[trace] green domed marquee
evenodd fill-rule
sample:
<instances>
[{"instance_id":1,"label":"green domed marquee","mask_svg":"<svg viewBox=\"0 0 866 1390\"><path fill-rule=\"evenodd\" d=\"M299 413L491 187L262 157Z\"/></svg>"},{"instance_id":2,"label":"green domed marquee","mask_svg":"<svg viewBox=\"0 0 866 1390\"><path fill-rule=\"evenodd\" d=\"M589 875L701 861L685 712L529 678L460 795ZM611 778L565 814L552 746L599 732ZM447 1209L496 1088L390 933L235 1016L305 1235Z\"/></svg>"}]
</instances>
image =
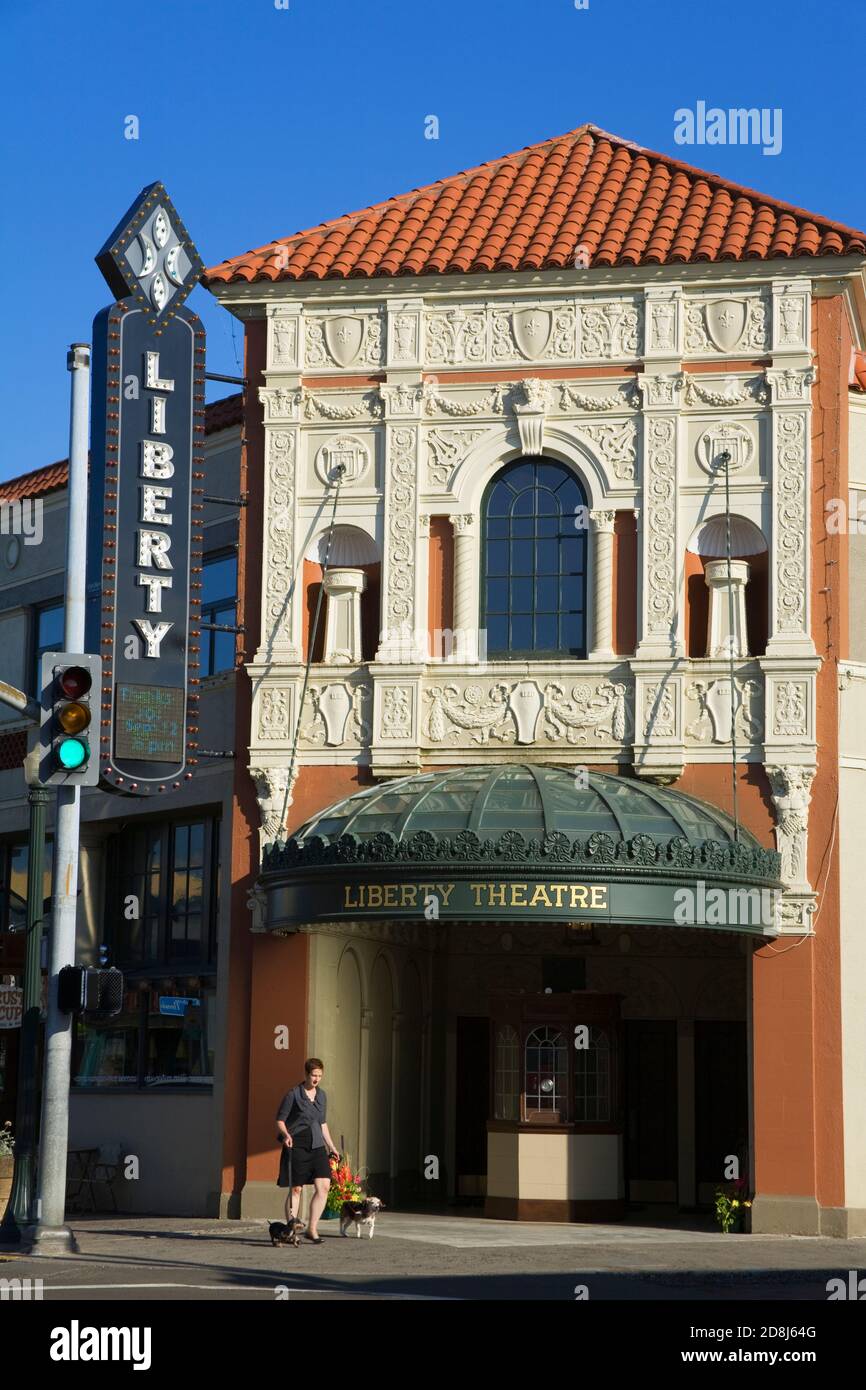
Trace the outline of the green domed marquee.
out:
<instances>
[{"instance_id":1,"label":"green domed marquee","mask_svg":"<svg viewBox=\"0 0 866 1390\"><path fill-rule=\"evenodd\" d=\"M585 923L713 928L762 935L773 934L780 890L780 855L763 846L722 811L684 793L619 776L532 764L501 764L429 772L370 786L317 814L287 840L266 847L260 883L268 898L268 928L277 931L319 921L372 918L482 921L554 918Z\"/></svg>"}]
</instances>

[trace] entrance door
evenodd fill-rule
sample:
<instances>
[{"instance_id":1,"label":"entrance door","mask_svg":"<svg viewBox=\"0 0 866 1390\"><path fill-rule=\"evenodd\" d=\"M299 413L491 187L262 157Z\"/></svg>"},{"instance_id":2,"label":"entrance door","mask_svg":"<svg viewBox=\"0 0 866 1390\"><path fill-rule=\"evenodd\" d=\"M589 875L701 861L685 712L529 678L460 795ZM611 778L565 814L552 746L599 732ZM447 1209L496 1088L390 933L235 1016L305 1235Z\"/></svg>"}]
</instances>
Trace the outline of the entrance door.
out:
<instances>
[{"instance_id":1,"label":"entrance door","mask_svg":"<svg viewBox=\"0 0 866 1390\"><path fill-rule=\"evenodd\" d=\"M458 1017L456 1040L456 1193L463 1197L483 1197L486 1187L487 1159L487 1138L486 1125L490 1100L490 1021L487 1017Z\"/></svg>"},{"instance_id":2,"label":"entrance door","mask_svg":"<svg viewBox=\"0 0 866 1390\"><path fill-rule=\"evenodd\" d=\"M725 1179L725 1164L730 1155L740 1159L740 1176L745 1176L749 1165L748 1148L747 1046L745 1021L719 1022L696 1021L695 1026L696 1147L696 1171L698 1203L710 1206L717 1186Z\"/></svg>"},{"instance_id":3,"label":"entrance door","mask_svg":"<svg viewBox=\"0 0 866 1390\"><path fill-rule=\"evenodd\" d=\"M641 1021L625 1021L626 1056L625 1061L626 1095L625 1167L627 1201L676 1203L678 1197L677 1106L677 1030L675 1021Z\"/></svg>"}]
</instances>

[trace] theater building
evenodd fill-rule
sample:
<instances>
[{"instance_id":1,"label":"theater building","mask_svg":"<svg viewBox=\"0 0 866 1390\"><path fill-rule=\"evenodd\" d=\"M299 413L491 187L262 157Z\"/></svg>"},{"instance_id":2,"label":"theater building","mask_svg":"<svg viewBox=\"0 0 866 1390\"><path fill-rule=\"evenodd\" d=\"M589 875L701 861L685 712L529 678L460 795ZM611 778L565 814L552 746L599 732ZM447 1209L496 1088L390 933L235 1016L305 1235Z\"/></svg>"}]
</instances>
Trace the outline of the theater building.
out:
<instances>
[{"instance_id":1,"label":"theater building","mask_svg":"<svg viewBox=\"0 0 866 1390\"><path fill-rule=\"evenodd\" d=\"M587 127L212 266L206 284L246 329L245 463L251 502L241 521L245 680L238 691L235 784L221 1212L272 1215L277 1162L272 1117L307 1054L323 1057L331 1132L369 1174L370 1189L397 1204L474 1198L492 1218L591 1220L706 1206L735 1158L754 1193L753 1230L866 1235L866 950L858 912L866 790L866 551L850 505L866 488L864 234Z\"/></svg>"}]
</instances>

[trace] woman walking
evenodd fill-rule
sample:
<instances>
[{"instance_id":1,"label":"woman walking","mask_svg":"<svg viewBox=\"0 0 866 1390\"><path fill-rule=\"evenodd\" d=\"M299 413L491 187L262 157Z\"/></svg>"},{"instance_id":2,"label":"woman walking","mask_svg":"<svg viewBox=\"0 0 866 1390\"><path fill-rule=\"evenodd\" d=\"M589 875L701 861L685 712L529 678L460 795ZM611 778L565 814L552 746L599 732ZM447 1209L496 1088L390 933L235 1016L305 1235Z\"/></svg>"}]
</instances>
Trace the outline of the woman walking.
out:
<instances>
[{"instance_id":1,"label":"woman walking","mask_svg":"<svg viewBox=\"0 0 866 1390\"><path fill-rule=\"evenodd\" d=\"M276 1117L278 1136L282 1145L278 1186L289 1188L285 1205L286 1221L298 1215L302 1187L312 1182L315 1188L310 1207L308 1227L303 1238L315 1244L323 1243L318 1231L318 1222L326 1204L330 1182L329 1155L338 1152L331 1139L326 1122L326 1095L320 1087L324 1066L319 1058L309 1058L305 1063L305 1080L283 1096Z\"/></svg>"}]
</instances>

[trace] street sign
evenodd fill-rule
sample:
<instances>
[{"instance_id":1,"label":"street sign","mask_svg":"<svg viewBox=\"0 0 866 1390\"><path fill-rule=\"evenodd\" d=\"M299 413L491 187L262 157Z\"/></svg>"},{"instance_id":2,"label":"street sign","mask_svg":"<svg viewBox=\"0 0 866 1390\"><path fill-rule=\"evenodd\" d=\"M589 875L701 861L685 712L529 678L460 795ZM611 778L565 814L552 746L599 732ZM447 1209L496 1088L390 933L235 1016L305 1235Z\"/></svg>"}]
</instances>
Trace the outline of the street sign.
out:
<instances>
[{"instance_id":1,"label":"street sign","mask_svg":"<svg viewBox=\"0 0 866 1390\"><path fill-rule=\"evenodd\" d=\"M14 987L0 986L0 1029L11 1029L20 1028L22 1022L23 1004L23 990Z\"/></svg>"},{"instance_id":2,"label":"street sign","mask_svg":"<svg viewBox=\"0 0 866 1390\"><path fill-rule=\"evenodd\" d=\"M199 998L170 996L159 996L159 1014L166 1016L184 1016L190 1007L201 1007Z\"/></svg>"},{"instance_id":3,"label":"street sign","mask_svg":"<svg viewBox=\"0 0 866 1390\"><path fill-rule=\"evenodd\" d=\"M198 710L203 474L205 333L200 322L183 304L201 273L202 263L162 184L145 188L96 258L119 301L99 313L94 324L91 475L88 541L88 646L100 650L104 663L99 768L105 783L121 792L143 795L176 789L192 776Z\"/></svg>"},{"instance_id":4,"label":"street sign","mask_svg":"<svg viewBox=\"0 0 866 1390\"><path fill-rule=\"evenodd\" d=\"M41 667L41 707L38 781L40 785L95 786L99 783L98 743L102 677L101 657L81 653L43 652Z\"/></svg>"}]
</instances>

